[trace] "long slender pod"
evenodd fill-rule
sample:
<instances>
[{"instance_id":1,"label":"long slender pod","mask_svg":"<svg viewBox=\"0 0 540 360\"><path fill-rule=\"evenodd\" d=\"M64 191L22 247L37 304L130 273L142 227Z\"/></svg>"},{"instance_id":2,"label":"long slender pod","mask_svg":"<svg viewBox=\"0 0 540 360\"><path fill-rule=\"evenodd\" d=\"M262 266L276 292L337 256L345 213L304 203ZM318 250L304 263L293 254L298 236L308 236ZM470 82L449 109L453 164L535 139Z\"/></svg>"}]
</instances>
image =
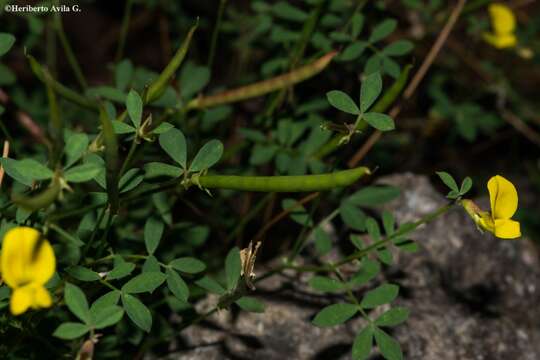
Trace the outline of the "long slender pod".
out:
<instances>
[{"instance_id":1,"label":"long slender pod","mask_svg":"<svg viewBox=\"0 0 540 360\"><path fill-rule=\"evenodd\" d=\"M367 167L357 167L357 168L329 173L314 175L290 176L239 176L217 175L204 175L192 178L193 183L203 188L212 189L226 189L247 191L268 192L299 192L322 191L351 185L362 177L371 173Z\"/></svg>"},{"instance_id":2,"label":"long slender pod","mask_svg":"<svg viewBox=\"0 0 540 360\"><path fill-rule=\"evenodd\" d=\"M204 97L204 96L195 99L189 102L187 106L188 109L199 109L212 107L220 105L239 101L263 95L295 84L314 76L323 70L337 54L338 52L332 51L313 62L304 66L298 68L292 71L270 79L248 85L213 95Z\"/></svg>"}]
</instances>

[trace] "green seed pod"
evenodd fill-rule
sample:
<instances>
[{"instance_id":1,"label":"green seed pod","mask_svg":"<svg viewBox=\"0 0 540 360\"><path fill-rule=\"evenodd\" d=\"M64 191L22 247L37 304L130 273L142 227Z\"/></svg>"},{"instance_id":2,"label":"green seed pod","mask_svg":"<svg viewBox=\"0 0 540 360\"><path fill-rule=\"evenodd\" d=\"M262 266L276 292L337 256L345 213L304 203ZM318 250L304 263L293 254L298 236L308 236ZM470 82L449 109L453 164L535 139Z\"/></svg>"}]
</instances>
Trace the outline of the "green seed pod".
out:
<instances>
[{"instance_id":1,"label":"green seed pod","mask_svg":"<svg viewBox=\"0 0 540 360\"><path fill-rule=\"evenodd\" d=\"M28 211L34 211L48 207L50 205L57 199L61 189L61 186L59 178L55 176L52 180L48 188L33 196L28 196L20 194L13 194L12 199L15 204L19 206Z\"/></svg>"},{"instance_id":2,"label":"green seed pod","mask_svg":"<svg viewBox=\"0 0 540 360\"><path fill-rule=\"evenodd\" d=\"M181 46L177 51L169 63L162 72L156 80L150 85L146 94L146 103L150 103L158 99L163 93L165 91L170 80L172 78L183 61L189 48L192 37L198 25L192 26L183 42Z\"/></svg>"},{"instance_id":3,"label":"green seed pod","mask_svg":"<svg viewBox=\"0 0 540 360\"><path fill-rule=\"evenodd\" d=\"M331 61L338 52L332 51L315 61L302 67L300 67L292 71L270 79L227 91L215 95L204 97L200 97L189 102L187 106L188 109L199 109L212 107L220 105L239 101L263 95L281 89L285 88L305 80L314 76L323 70Z\"/></svg>"},{"instance_id":4,"label":"green seed pod","mask_svg":"<svg viewBox=\"0 0 540 360\"><path fill-rule=\"evenodd\" d=\"M315 175L291 176L238 176L216 175L203 175L192 179L193 183L203 188L211 189L215 188L248 191L273 192L305 192L330 190L335 188L349 186L365 175L369 175L372 172L366 167L357 167L357 168L330 173Z\"/></svg>"},{"instance_id":5,"label":"green seed pod","mask_svg":"<svg viewBox=\"0 0 540 360\"><path fill-rule=\"evenodd\" d=\"M87 98L53 79L48 70L44 69L32 56L27 54L27 57L31 68L35 76L41 81L45 83L49 80L46 77L46 74L50 79L50 85L56 93L57 92L61 96L70 101L83 107L94 110L98 109L97 103Z\"/></svg>"}]
</instances>

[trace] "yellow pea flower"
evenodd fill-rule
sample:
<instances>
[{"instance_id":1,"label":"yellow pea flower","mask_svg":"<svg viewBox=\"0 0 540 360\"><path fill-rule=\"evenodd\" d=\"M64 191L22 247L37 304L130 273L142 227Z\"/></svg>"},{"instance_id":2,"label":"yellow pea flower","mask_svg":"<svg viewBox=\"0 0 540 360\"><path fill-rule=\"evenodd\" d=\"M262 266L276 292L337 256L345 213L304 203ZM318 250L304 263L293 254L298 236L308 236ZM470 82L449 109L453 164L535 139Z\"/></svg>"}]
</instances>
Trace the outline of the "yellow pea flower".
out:
<instances>
[{"instance_id":1,"label":"yellow pea flower","mask_svg":"<svg viewBox=\"0 0 540 360\"><path fill-rule=\"evenodd\" d=\"M12 289L12 293L10 301L10 310L13 315L18 315L23 313L30 308L36 309L50 307L52 304L52 297L44 286L54 274L56 263L54 252L49 242L45 239L37 251L34 255L34 248L41 235L37 230L29 227L17 227L8 231L3 238L0 265L0 272L5 283Z\"/></svg>"},{"instance_id":2,"label":"yellow pea flower","mask_svg":"<svg viewBox=\"0 0 540 360\"><path fill-rule=\"evenodd\" d=\"M518 202L518 197L516 188L512 183L500 175L496 175L489 180L487 185L490 198L491 212L482 211L475 203L467 199L461 201L462 205L475 222L479 228L493 233L496 237L504 239L513 239L521 236L520 227L520 223L511 219L517 210Z\"/></svg>"},{"instance_id":3,"label":"yellow pea flower","mask_svg":"<svg viewBox=\"0 0 540 360\"><path fill-rule=\"evenodd\" d=\"M484 40L496 48L501 49L515 47L517 43L517 39L515 35L516 21L514 13L508 6L498 3L494 3L489 6L488 10L490 15L493 33L484 33L483 36Z\"/></svg>"}]
</instances>

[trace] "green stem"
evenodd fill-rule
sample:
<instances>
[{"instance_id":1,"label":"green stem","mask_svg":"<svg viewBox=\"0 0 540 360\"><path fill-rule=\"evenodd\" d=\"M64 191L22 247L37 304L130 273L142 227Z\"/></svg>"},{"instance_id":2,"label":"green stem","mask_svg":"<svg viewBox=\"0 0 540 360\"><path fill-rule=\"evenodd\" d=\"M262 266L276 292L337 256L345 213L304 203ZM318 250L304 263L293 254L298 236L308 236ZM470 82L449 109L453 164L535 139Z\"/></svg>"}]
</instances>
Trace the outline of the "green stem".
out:
<instances>
[{"instance_id":1,"label":"green stem","mask_svg":"<svg viewBox=\"0 0 540 360\"><path fill-rule=\"evenodd\" d=\"M124 13L118 46L115 58L116 62L119 62L122 58L126 40L129 29L129 25L130 21L133 2L133 0L127 0L125 4Z\"/></svg>"},{"instance_id":2,"label":"green stem","mask_svg":"<svg viewBox=\"0 0 540 360\"><path fill-rule=\"evenodd\" d=\"M97 209L101 207L106 207L107 203L105 202L103 203L99 203L90 205L80 208L73 209L68 211L62 212L57 213L53 214L49 217L49 221L58 221L67 218L81 215L93 210Z\"/></svg>"},{"instance_id":3,"label":"green stem","mask_svg":"<svg viewBox=\"0 0 540 360\"><path fill-rule=\"evenodd\" d=\"M369 320L369 318L360 305L360 304L358 300L352 291L351 287L339 270L339 269L335 268L334 271L335 274L338 278L344 285L348 296L350 301L356 305L362 314L365 319Z\"/></svg>"},{"instance_id":4,"label":"green stem","mask_svg":"<svg viewBox=\"0 0 540 360\"><path fill-rule=\"evenodd\" d=\"M128 195L124 198L120 199L122 203L139 200L149 195L177 188L179 187L180 181L178 178L176 178L157 184L153 185L141 190Z\"/></svg>"},{"instance_id":5,"label":"green stem","mask_svg":"<svg viewBox=\"0 0 540 360\"><path fill-rule=\"evenodd\" d=\"M54 12L54 22L57 33L59 37L66 56L69 63L74 73L76 78L80 85L82 89L87 89L87 83L85 78L82 72L78 62L70 45L63 27L60 12ZM56 6L59 6L59 0L55 0L54 2Z\"/></svg>"},{"instance_id":6,"label":"green stem","mask_svg":"<svg viewBox=\"0 0 540 360\"><path fill-rule=\"evenodd\" d=\"M80 106L96 111L99 109L97 102L93 101L65 86L52 78L52 75L48 75L51 76L52 81L51 85L55 92L67 100L72 102ZM47 70L43 69L41 65L31 56L27 54L27 57L30 63L31 68L33 72L40 81L45 82L45 78L44 74Z\"/></svg>"},{"instance_id":7,"label":"green stem","mask_svg":"<svg viewBox=\"0 0 540 360\"><path fill-rule=\"evenodd\" d=\"M235 237L238 234L242 232L245 227L264 207L272 198L272 193L269 193L262 198L246 215L242 216L241 220L238 224L228 236L226 239L226 243L229 243L231 239Z\"/></svg>"},{"instance_id":8,"label":"green stem","mask_svg":"<svg viewBox=\"0 0 540 360\"><path fill-rule=\"evenodd\" d=\"M325 0L320 0L304 23L300 39L298 41L293 51L289 61L289 71L294 70L300 62L305 52L306 47L309 42L318 22ZM282 89L272 97L267 109L266 108L265 114L267 117L271 117L275 110L280 107L284 100L289 87L282 88Z\"/></svg>"},{"instance_id":9,"label":"green stem","mask_svg":"<svg viewBox=\"0 0 540 360\"><path fill-rule=\"evenodd\" d=\"M100 277L99 282L106 286L112 290L116 291L120 291L120 289L119 289L113 285L109 282L104 279L101 279Z\"/></svg>"},{"instance_id":10,"label":"green stem","mask_svg":"<svg viewBox=\"0 0 540 360\"><path fill-rule=\"evenodd\" d=\"M415 222L409 227L402 230L399 230L384 239L382 239L354 253L343 259L335 264L335 267L338 267L350 262L361 258L368 254L372 251L377 249L387 244L393 240L410 232L416 229L421 225L426 224L432 221L452 208L455 204L448 204L439 208L439 209Z\"/></svg>"},{"instance_id":11,"label":"green stem","mask_svg":"<svg viewBox=\"0 0 540 360\"><path fill-rule=\"evenodd\" d=\"M85 263L85 266L90 266L95 264L113 260L117 257L120 257L126 259L141 260L145 260L150 256L148 255L126 254L127 255L121 254L113 254L88 262ZM160 266L165 268L169 268L170 266L161 262L157 262Z\"/></svg>"},{"instance_id":12,"label":"green stem","mask_svg":"<svg viewBox=\"0 0 540 360\"><path fill-rule=\"evenodd\" d=\"M51 223L47 225L50 226L48 227L56 232L71 243L77 246L80 246L81 241L73 236L69 233L56 224L55 223Z\"/></svg>"},{"instance_id":13,"label":"green stem","mask_svg":"<svg viewBox=\"0 0 540 360\"><path fill-rule=\"evenodd\" d=\"M52 152L50 167L54 170L58 167L61 160L62 154L64 147L64 124L63 119L60 115L56 94L53 88L54 81L48 72L44 72L45 83L47 91L47 95L49 103L49 109L51 125L50 128L52 135L53 143L51 152Z\"/></svg>"},{"instance_id":14,"label":"green stem","mask_svg":"<svg viewBox=\"0 0 540 360\"><path fill-rule=\"evenodd\" d=\"M144 101L145 104L149 104L158 99L165 91L171 79L176 73L183 61L189 49L193 35L198 26L198 19L196 25L192 26L181 45L167 66L163 70L159 76L148 88Z\"/></svg>"},{"instance_id":15,"label":"green stem","mask_svg":"<svg viewBox=\"0 0 540 360\"><path fill-rule=\"evenodd\" d=\"M337 216L338 216L340 212L339 208L333 211L327 216L319 222L319 223L312 227L312 230L316 229L329 222ZM293 254L291 254L287 260L287 264L291 264L299 253L301 249L301 247L298 252L293 252Z\"/></svg>"},{"instance_id":16,"label":"green stem","mask_svg":"<svg viewBox=\"0 0 540 360\"><path fill-rule=\"evenodd\" d=\"M47 20L46 33L46 63L49 70L53 75L56 75L56 50L57 46L56 37L54 31L54 18L50 16Z\"/></svg>"},{"instance_id":17,"label":"green stem","mask_svg":"<svg viewBox=\"0 0 540 360\"><path fill-rule=\"evenodd\" d=\"M210 49L207 64L208 68L211 69L213 64L217 43L218 38L221 25L222 19L227 1L228 0L220 0L216 22L213 30Z\"/></svg>"},{"instance_id":18,"label":"green stem","mask_svg":"<svg viewBox=\"0 0 540 360\"><path fill-rule=\"evenodd\" d=\"M156 184L140 191L130 194L120 199L124 203L139 200L149 195L176 188L179 185L180 181L179 179L174 179L158 184ZM108 203L106 202L99 203L90 205L80 208L70 210L65 212L60 212L49 215L48 221L58 221L63 219L81 215L93 210L100 208L106 207ZM5 206L6 208L11 204Z\"/></svg>"},{"instance_id":19,"label":"green stem","mask_svg":"<svg viewBox=\"0 0 540 360\"><path fill-rule=\"evenodd\" d=\"M139 142L138 136L135 136L132 142L126 158L125 158L119 173L118 175L118 179L121 179L123 175L129 166L135 152L137 146Z\"/></svg>"},{"instance_id":20,"label":"green stem","mask_svg":"<svg viewBox=\"0 0 540 360\"><path fill-rule=\"evenodd\" d=\"M99 230L101 223L102 222L107 210L107 208L106 207L101 210L100 214L97 219L95 227L92 233L90 238L84 247L83 252L83 257L88 251L91 245L92 245Z\"/></svg>"},{"instance_id":21,"label":"green stem","mask_svg":"<svg viewBox=\"0 0 540 360\"><path fill-rule=\"evenodd\" d=\"M289 259L290 261L298 256L308 238L308 228L309 220L313 218L313 215L318 206L320 205L321 199L320 197L317 197L316 202L312 207L309 215L303 225L301 232L297 238L293 247L292 254Z\"/></svg>"}]
</instances>

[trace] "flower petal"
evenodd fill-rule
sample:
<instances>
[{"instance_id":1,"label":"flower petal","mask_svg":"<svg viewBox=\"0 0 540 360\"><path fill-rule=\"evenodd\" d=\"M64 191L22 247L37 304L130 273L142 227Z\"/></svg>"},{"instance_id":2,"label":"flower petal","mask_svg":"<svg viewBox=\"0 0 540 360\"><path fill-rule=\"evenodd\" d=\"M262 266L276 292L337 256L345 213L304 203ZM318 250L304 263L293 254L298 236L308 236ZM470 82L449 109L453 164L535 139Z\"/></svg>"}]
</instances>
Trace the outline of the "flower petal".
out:
<instances>
[{"instance_id":1,"label":"flower petal","mask_svg":"<svg viewBox=\"0 0 540 360\"><path fill-rule=\"evenodd\" d=\"M2 246L1 269L2 276L7 285L13 288L18 287L23 284L30 282L30 280L27 275L28 269L28 259L29 257L27 249L29 244L34 244L39 236L39 232L34 229L27 227L15 227L7 232L3 239Z\"/></svg>"},{"instance_id":2,"label":"flower petal","mask_svg":"<svg viewBox=\"0 0 540 360\"><path fill-rule=\"evenodd\" d=\"M28 283L36 283L43 285L51 278L54 273L56 265L56 261L53 249L49 242L45 240L40 247L34 259L33 254L34 248L40 237L40 233L35 229L28 227L17 227L8 231L4 237L2 245L2 256L0 261L0 265L3 278L7 285L13 288L19 287Z\"/></svg>"},{"instance_id":3,"label":"flower petal","mask_svg":"<svg viewBox=\"0 0 540 360\"><path fill-rule=\"evenodd\" d=\"M38 284L43 285L47 283L51 278L54 274L56 266L56 261L54 252L52 246L46 239L42 244L34 261L30 260L31 261L30 266L31 271L32 281ZM35 244L31 247L33 248Z\"/></svg>"},{"instance_id":4,"label":"flower petal","mask_svg":"<svg viewBox=\"0 0 540 360\"><path fill-rule=\"evenodd\" d=\"M509 7L499 3L494 3L489 6L489 12L491 19L492 26L494 31L497 35L504 34L509 34L514 31L516 26L516 22L515 15Z\"/></svg>"},{"instance_id":5,"label":"flower petal","mask_svg":"<svg viewBox=\"0 0 540 360\"><path fill-rule=\"evenodd\" d=\"M499 238L506 239L513 239L517 238L521 236L520 227L520 223L516 221L512 220L502 219L496 219L495 222L495 228L494 235Z\"/></svg>"},{"instance_id":6,"label":"flower petal","mask_svg":"<svg viewBox=\"0 0 540 360\"><path fill-rule=\"evenodd\" d=\"M513 216L517 209L518 203L518 198L517 191L512 183L500 175L496 175L488 181L488 189L490 197L491 209L491 214L494 219L509 219Z\"/></svg>"},{"instance_id":7,"label":"flower petal","mask_svg":"<svg viewBox=\"0 0 540 360\"><path fill-rule=\"evenodd\" d=\"M52 299L47 289L41 285L37 286L36 286L34 290L34 294L32 306L34 308L46 308L51 306L52 304Z\"/></svg>"},{"instance_id":8,"label":"flower petal","mask_svg":"<svg viewBox=\"0 0 540 360\"><path fill-rule=\"evenodd\" d=\"M33 300L33 290L31 286L25 286L23 287L15 288L11 296L10 303L10 310L13 315L19 315L27 311L32 304Z\"/></svg>"},{"instance_id":9,"label":"flower petal","mask_svg":"<svg viewBox=\"0 0 540 360\"><path fill-rule=\"evenodd\" d=\"M502 49L515 47L517 43L517 39L515 35L511 34L500 34L496 35L491 33L483 33L483 39L488 43L494 47L498 49Z\"/></svg>"}]
</instances>

